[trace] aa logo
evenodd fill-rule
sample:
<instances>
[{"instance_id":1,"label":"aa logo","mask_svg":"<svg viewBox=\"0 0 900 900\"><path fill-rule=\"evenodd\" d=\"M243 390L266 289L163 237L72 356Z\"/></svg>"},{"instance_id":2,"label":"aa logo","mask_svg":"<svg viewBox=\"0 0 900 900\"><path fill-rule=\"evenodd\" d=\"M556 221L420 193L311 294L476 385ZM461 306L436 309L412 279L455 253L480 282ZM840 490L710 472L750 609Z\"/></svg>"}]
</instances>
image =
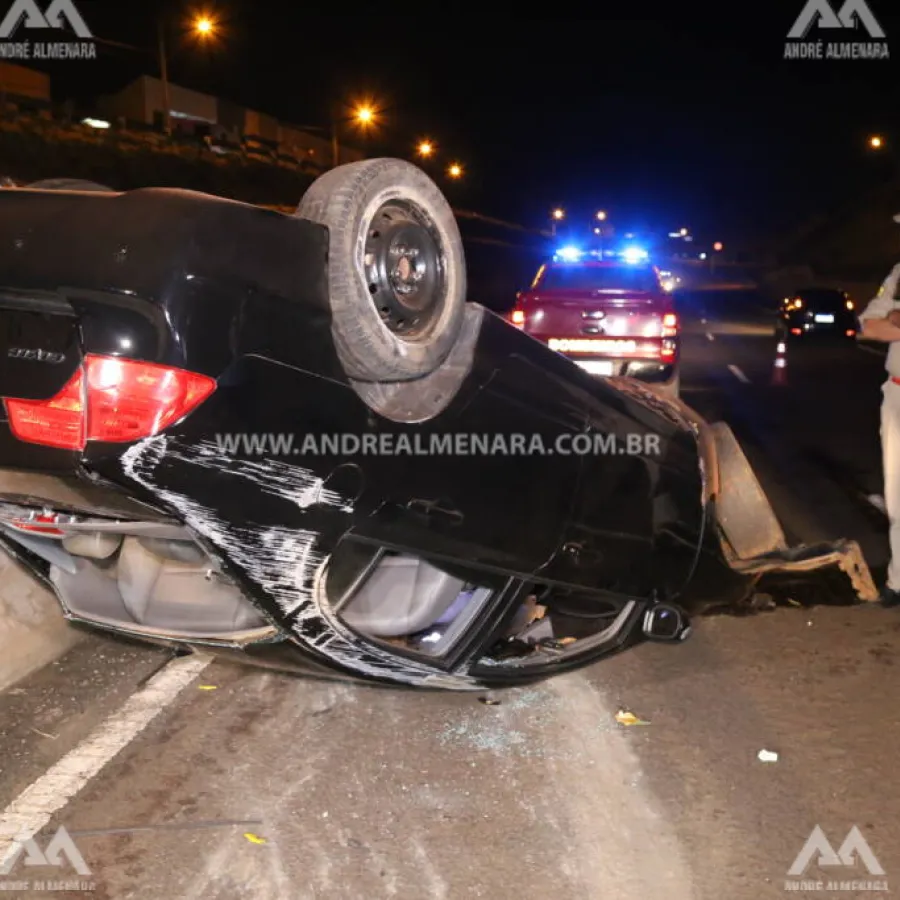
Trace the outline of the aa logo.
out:
<instances>
[{"instance_id":1,"label":"aa logo","mask_svg":"<svg viewBox=\"0 0 900 900\"><path fill-rule=\"evenodd\" d=\"M828 0L808 0L787 37L793 39L805 38L814 24L823 29L853 29L860 22L867 31L872 39L883 39L886 34L864 0L846 0L836 14Z\"/></svg>"},{"instance_id":2,"label":"aa logo","mask_svg":"<svg viewBox=\"0 0 900 900\"><path fill-rule=\"evenodd\" d=\"M15 0L0 25L0 39L9 39L24 20L24 28L29 29L62 29L64 20L79 38L90 40L92 35L73 0L52 0L47 7L46 12L42 13L35 0Z\"/></svg>"},{"instance_id":3,"label":"aa logo","mask_svg":"<svg viewBox=\"0 0 900 900\"><path fill-rule=\"evenodd\" d=\"M17 840L11 852L5 857L0 865L0 874L9 875L24 853L24 865L33 867L42 866L58 867L63 865L63 856L79 875L88 876L91 872L75 843L64 826L61 826L43 851L33 837L26 840Z\"/></svg>"},{"instance_id":4,"label":"aa logo","mask_svg":"<svg viewBox=\"0 0 900 900\"><path fill-rule=\"evenodd\" d=\"M812 863L820 867L854 867L861 861L872 875L885 875L885 872L857 826L852 827L837 851L833 849L821 827L817 825L814 829L788 871L788 875L801 877Z\"/></svg>"}]
</instances>

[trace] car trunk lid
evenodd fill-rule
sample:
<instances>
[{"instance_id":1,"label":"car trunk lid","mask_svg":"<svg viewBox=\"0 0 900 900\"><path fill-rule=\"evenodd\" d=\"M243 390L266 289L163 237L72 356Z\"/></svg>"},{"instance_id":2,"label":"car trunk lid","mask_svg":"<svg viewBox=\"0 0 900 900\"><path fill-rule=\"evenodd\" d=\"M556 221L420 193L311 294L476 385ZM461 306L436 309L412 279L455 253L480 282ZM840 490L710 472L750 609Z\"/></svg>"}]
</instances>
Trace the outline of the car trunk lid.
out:
<instances>
[{"instance_id":1,"label":"car trunk lid","mask_svg":"<svg viewBox=\"0 0 900 900\"><path fill-rule=\"evenodd\" d=\"M29 292L0 288L0 396L34 400L48 399L58 393L80 365L82 358L78 317L69 302L55 293L37 291Z\"/></svg>"}]
</instances>

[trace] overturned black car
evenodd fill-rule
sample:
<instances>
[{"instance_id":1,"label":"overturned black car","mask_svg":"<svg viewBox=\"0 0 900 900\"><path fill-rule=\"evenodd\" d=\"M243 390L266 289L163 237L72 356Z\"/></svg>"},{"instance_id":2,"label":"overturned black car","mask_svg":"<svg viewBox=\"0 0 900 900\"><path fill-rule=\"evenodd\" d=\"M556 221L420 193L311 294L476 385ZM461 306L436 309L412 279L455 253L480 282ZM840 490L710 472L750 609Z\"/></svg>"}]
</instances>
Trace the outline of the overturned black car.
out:
<instances>
[{"instance_id":1,"label":"overturned black car","mask_svg":"<svg viewBox=\"0 0 900 900\"><path fill-rule=\"evenodd\" d=\"M147 189L118 193L70 182L0 192L0 544L54 591L69 620L168 645L210 649L278 668L416 686L470 689L527 682L589 663L646 639L680 641L696 613L748 604L761 578L825 570L862 601L875 598L874 586L855 542L790 548L739 446L725 424L708 425L684 405L628 378L598 379L466 298L464 254L453 213L432 181L408 163L383 158L338 167L313 184L293 216L183 190Z\"/></svg>"}]
</instances>

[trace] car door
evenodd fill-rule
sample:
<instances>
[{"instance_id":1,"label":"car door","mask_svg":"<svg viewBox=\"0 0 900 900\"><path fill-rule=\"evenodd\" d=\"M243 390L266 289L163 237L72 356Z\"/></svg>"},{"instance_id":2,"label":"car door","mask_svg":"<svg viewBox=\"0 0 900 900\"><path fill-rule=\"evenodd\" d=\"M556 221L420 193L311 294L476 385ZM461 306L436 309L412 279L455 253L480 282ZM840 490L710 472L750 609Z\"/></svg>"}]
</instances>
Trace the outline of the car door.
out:
<instances>
[{"instance_id":1,"label":"car door","mask_svg":"<svg viewBox=\"0 0 900 900\"><path fill-rule=\"evenodd\" d=\"M384 503L366 528L373 536L423 553L442 554L509 571L529 573L545 565L557 553L571 511L580 473L580 459L553 452L559 441L585 431L584 410L567 400L570 389L566 382L525 355L481 354L465 395L432 421L411 427L384 423L379 426L396 434L414 432L420 445L433 449L441 441L449 452L427 456L380 456L366 461L368 484L383 485Z\"/></svg>"},{"instance_id":2,"label":"car door","mask_svg":"<svg viewBox=\"0 0 900 900\"><path fill-rule=\"evenodd\" d=\"M666 414L667 402L657 399L658 411L636 400L637 396L655 397L650 391L624 378L606 384L599 382L587 412L588 436L583 443L590 449L581 456L581 479L560 552L546 572L555 579L623 595L646 597L655 591L661 596L674 596L688 579L696 557L703 526L702 483L694 434L670 414Z\"/></svg>"}]
</instances>

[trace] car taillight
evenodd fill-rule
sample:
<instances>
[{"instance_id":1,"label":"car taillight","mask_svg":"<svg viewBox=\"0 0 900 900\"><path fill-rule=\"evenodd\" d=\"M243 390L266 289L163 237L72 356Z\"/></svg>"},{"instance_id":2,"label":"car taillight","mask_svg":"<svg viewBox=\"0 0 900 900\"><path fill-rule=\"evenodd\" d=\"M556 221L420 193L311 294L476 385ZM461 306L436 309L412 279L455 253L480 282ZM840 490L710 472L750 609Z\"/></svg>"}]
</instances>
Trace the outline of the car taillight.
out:
<instances>
[{"instance_id":1,"label":"car taillight","mask_svg":"<svg viewBox=\"0 0 900 900\"><path fill-rule=\"evenodd\" d=\"M11 527L23 531L41 534L45 536L60 537L64 536L65 532L55 526L62 520L60 514L51 512L36 514L26 518L22 517L14 518L7 523Z\"/></svg>"},{"instance_id":2,"label":"car taillight","mask_svg":"<svg viewBox=\"0 0 900 900\"><path fill-rule=\"evenodd\" d=\"M675 359L676 351L676 347L675 342L668 340L663 340L660 349L660 357L664 360L671 361Z\"/></svg>"},{"instance_id":3,"label":"car taillight","mask_svg":"<svg viewBox=\"0 0 900 900\"><path fill-rule=\"evenodd\" d=\"M87 355L83 365L53 398L39 401L5 398L11 432L22 441L71 450L82 450L87 441L126 442L152 436L184 417L215 390L216 381L206 376L172 367L122 358Z\"/></svg>"},{"instance_id":4,"label":"car taillight","mask_svg":"<svg viewBox=\"0 0 900 900\"><path fill-rule=\"evenodd\" d=\"M37 401L5 398L5 402L10 427L14 436L23 441L72 450L83 449L85 439L85 425L83 387L83 371L80 367L57 394L50 399Z\"/></svg>"},{"instance_id":5,"label":"car taillight","mask_svg":"<svg viewBox=\"0 0 900 900\"><path fill-rule=\"evenodd\" d=\"M663 316L662 329L662 337L675 337L678 333L678 321L676 313L667 313Z\"/></svg>"},{"instance_id":6,"label":"car taillight","mask_svg":"<svg viewBox=\"0 0 900 900\"><path fill-rule=\"evenodd\" d=\"M511 312L510 318L511 324L512 324L518 327L523 327L525 323L525 312L521 309L516 309Z\"/></svg>"}]
</instances>

